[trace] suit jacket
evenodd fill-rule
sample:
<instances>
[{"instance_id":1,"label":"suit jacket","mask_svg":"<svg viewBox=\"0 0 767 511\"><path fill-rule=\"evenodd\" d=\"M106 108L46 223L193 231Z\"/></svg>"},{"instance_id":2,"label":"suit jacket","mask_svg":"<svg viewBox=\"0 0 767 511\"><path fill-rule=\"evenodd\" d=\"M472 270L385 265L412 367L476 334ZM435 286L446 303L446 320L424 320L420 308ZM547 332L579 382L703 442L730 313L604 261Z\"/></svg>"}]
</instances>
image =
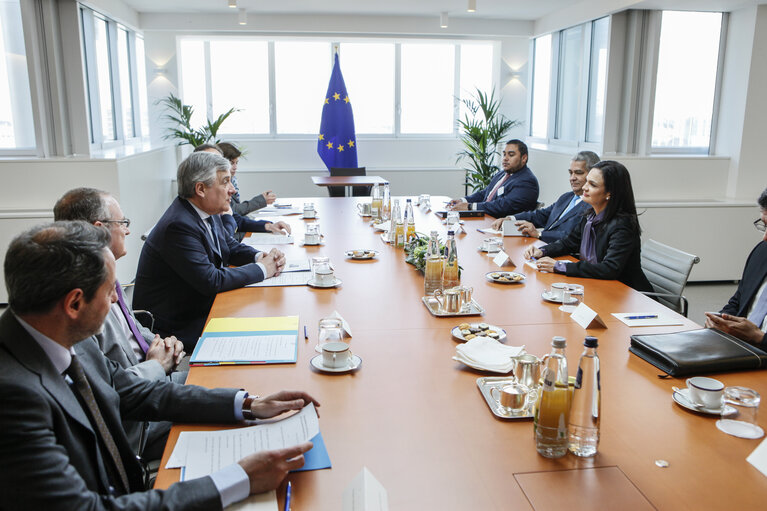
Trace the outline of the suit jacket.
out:
<instances>
[{"instance_id":1,"label":"suit jacket","mask_svg":"<svg viewBox=\"0 0 767 511\"><path fill-rule=\"evenodd\" d=\"M228 234L238 241L242 240L246 232L266 232L265 226L268 221L264 220L253 220L248 217L234 213L231 215L225 214L221 215L222 222Z\"/></svg>"},{"instance_id":2,"label":"suit jacket","mask_svg":"<svg viewBox=\"0 0 767 511\"><path fill-rule=\"evenodd\" d=\"M573 208L560 218L563 212L569 204L575 192L570 191L559 197L556 202L545 208L537 209L516 214L515 219L532 222L535 227L544 229L541 235L541 239L549 243L561 239L567 235L580 224L582 214L589 210L591 206L582 201L578 202Z\"/></svg>"},{"instance_id":3,"label":"suit jacket","mask_svg":"<svg viewBox=\"0 0 767 511\"><path fill-rule=\"evenodd\" d=\"M481 210L496 218L515 214L521 212L535 209L539 194L539 187L537 179L529 168L525 166L507 179L491 201L487 201L488 196L497 182L505 176L506 172L502 170L495 174L487 187L466 197L467 202L477 204L476 209Z\"/></svg>"},{"instance_id":4,"label":"suit jacket","mask_svg":"<svg viewBox=\"0 0 767 511\"><path fill-rule=\"evenodd\" d=\"M205 224L189 202L180 198L176 198L152 230L143 246L138 265L133 301L134 307L149 310L154 314L156 331L162 336L174 335L183 342L187 351L191 353L204 326L206 318L217 293L239 288L264 279L264 274L258 265L252 264L258 251L235 240L227 235L219 215L212 216L217 232L220 254L212 242Z\"/></svg>"},{"instance_id":5,"label":"suit jacket","mask_svg":"<svg viewBox=\"0 0 767 511\"><path fill-rule=\"evenodd\" d=\"M232 198L230 202L233 212L242 215L246 215L251 212L266 207L267 204L266 199L262 194L260 194L253 197L252 199L243 201L236 200L234 196Z\"/></svg>"},{"instance_id":6,"label":"suit jacket","mask_svg":"<svg viewBox=\"0 0 767 511\"><path fill-rule=\"evenodd\" d=\"M747 312L751 307L758 291L767 276L767 242L762 241L753 249L748 258L745 265L742 277L735 293L720 312L741 317L747 317ZM763 349L767 348L767 335L766 333L759 347Z\"/></svg>"},{"instance_id":7,"label":"suit jacket","mask_svg":"<svg viewBox=\"0 0 767 511\"><path fill-rule=\"evenodd\" d=\"M233 401L237 390L211 389L140 379L105 358L93 341L79 342L75 349L105 421L113 436L127 473L132 493L119 496L111 494L96 433L70 386L52 364L45 353L9 310L0 319L0 432L0 507L5 510L43 509L47 511L85 509L221 509L220 497L210 477L179 483L164 491L158 490L143 491L142 472L121 425L121 418L140 420L171 420L175 422L234 422Z\"/></svg>"},{"instance_id":8,"label":"suit jacket","mask_svg":"<svg viewBox=\"0 0 767 511\"><path fill-rule=\"evenodd\" d=\"M611 220L597 224L594 228L596 233L595 245L597 258L597 263L590 263L583 260L565 265L567 276L617 280L638 291L655 291L642 271L640 254L641 248L640 232L630 218L625 216L617 216ZM587 216L582 216L580 225L565 237L542 248L545 255L552 257L579 252L584 228L587 220Z\"/></svg>"}]
</instances>

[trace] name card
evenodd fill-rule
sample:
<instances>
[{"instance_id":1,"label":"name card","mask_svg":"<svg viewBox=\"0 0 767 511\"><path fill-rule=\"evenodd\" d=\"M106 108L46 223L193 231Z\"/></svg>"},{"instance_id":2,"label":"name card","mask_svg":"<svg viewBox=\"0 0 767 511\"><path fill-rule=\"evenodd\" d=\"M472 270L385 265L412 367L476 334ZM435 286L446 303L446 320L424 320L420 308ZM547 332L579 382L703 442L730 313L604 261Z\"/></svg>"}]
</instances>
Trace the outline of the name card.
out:
<instances>
[{"instance_id":1,"label":"name card","mask_svg":"<svg viewBox=\"0 0 767 511\"><path fill-rule=\"evenodd\" d=\"M343 511L388 511L388 495L384 487L375 478L365 466L362 471L358 474L346 489L344 490L342 500Z\"/></svg>"},{"instance_id":2,"label":"name card","mask_svg":"<svg viewBox=\"0 0 767 511\"><path fill-rule=\"evenodd\" d=\"M516 266L514 262L511 260L509 255L502 250L493 258L493 262L499 267L508 266Z\"/></svg>"},{"instance_id":3,"label":"name card","mask_svg":"<svg viewBox=\"0 0 767 511\"><path fill-rule=\"evenodd\" d=\"M346 320L337 312L339 311L335 311L329 316L336 318L340 320L342 324L342 327L346 335L347 336L351 338L352 336L350 326Z\"/></svg>"},{"instance_id":4,"label":"name card","mask_svg":"<svg viewBox=\"0 0 767 511\"><path fill-rule=\"evenodd\" d=\"M583 328L585 329L598 327L607 328L606 324L600 317L597 312L590 308L584 303L580 303L571 314L571 318Z\"/></svg>"},{"instance_id":5,"label":"name card","mask_svg":"<svg viewBox=\"0 0 767 511\"><path fill-rule=\"evenodd\" d=\"M502 222L502 229L503 236L512 236L520 234L514 223L516 221L515 217L511 217L506 219Z\"/></svg>"}]
</instances>

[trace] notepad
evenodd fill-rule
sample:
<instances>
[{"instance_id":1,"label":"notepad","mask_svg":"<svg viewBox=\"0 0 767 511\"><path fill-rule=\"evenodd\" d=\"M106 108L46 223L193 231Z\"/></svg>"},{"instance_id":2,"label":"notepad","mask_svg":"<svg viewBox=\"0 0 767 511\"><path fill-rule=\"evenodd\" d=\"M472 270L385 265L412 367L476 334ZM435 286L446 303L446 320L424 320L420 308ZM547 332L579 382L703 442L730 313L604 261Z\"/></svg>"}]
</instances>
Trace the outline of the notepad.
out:
<instances>
[{"instance_id":1,"label":"notepad","mask_svg":"<svg viewBox=\"0 0 767 511\"><path fill-rule=\"evenodd\" d=\"M271 245L286 244L292 244L294 240L292 235L284 234L262 233L251 233L250 236L243 238L242 243L249 246Z\"/></svg>"},{"instance_id":2,"label":"notepad","mask_svg":"<svg viewBox=\"0 0 767 511\"><path fill-rule=\"evenodd\" d=\"M245 287L268 287L291 286L296 286L307 285L307 283L311 277L311 271L288 271L280 274L263 280L263 281L246 285Z\"/></svg>"}]
</instances>

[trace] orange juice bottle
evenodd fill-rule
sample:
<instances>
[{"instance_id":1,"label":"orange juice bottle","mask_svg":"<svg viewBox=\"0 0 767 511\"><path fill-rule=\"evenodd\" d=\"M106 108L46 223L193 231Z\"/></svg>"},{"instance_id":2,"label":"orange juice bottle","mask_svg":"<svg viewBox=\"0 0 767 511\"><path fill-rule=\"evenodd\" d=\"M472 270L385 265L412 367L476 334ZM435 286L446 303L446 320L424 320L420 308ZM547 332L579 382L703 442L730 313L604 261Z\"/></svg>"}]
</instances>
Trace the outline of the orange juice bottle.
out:
<instances>
[{"instance_id":1,"label":"orange juice bottle","mask_svg":"<svg viewBox=\"0 0 767 511\"><path fill-rule=\"evenodd\" d=\"M565 353L566 340L562 337L554 337L552 341L552 352L543 359L543 385L539 392L539 398L535 408L534 417L534 429L537 452L545 457L554 458L564 456L568 450L568 427L571 398L568 386L567 364Z\"/></svg>"},{"instance_id":2,"label":"orange juice bottle","mask_svg":"<svg viewBox=\"0 0 767 511\"><path fill-rule=\"evenodd\" d=\"M443 270L442 285L443 289L448 289L460 285L459 266L457 253L454 235L454 231L450 230L449 229L446 243L444 265Z\"/></svg>"},{"instance_id":3,"label":"orange juice bottle","mask_svg":"<svg viewBox=\"0 0 767 511\"><path fill-rule=\"evenodd\" d=\"M405 242L408 243L416 236L413 209L411 199L406 199L405 218Z\"/></svg>"}]
</instances>

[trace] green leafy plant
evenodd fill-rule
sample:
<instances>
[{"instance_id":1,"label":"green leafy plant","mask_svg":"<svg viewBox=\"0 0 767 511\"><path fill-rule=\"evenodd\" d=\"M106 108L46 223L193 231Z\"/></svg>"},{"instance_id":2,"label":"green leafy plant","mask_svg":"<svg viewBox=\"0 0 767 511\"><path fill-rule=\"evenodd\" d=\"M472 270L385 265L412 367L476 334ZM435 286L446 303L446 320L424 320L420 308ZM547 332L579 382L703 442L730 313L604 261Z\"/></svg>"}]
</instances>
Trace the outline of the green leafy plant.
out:
<instances>
[{"instance_id":1,"label":"green leafy plant","mask_svg":"<svg viewBox=\"0 0 767 511\"><path fill-rule=\"evenodd\" d=\"M231 108L226 112L220 115L213 121L206 119L206 124L196 129L191 126L191 121L194 111L193 107L189 105L184 105L180 99L171 93L165 98L159 100L159 103L166 107L169 113L162 118L174 125L169 128L169 132L163 137L166 139L178 139L178 145L182 145L189 144L195 147L208 142L217 143L221 141L216 137L218 132L223 123L231 114L240 110L235 108Z\"/></svg>"},{"instance_id":2,"label":"green leafy plant","mask_svg":"<svg viewBox=\"0 0 767 511\"><path fill-rule=\"evenodd\" d=\"M465 188L474 191L484 188L488 185L492 177L499 169L495 163L499 154L498 145L514 127L521 125L520 121L507 119L504 115L499 113L501 101L495 99L495 90L488 94L478 89L469 98L465 98L462 102L467 110L463 118L457 121L461 132L460 139L464 149L458 153L456 162L464 163L465 177Z\"/></svg>"},{"instance_id":3,"label":"green leafy plant","mask_svg":"<svg viewBox=\"0 0 767 511\"><path fill-rule=\"evenodd\" d=\"M414 265L416 269L422 273L425 273L425 259L428 248L429 237L422 233L416 233L416 236L409 242L405 244L404 249L406 257L405 260L408 264ZM443 255L445 251L445 247L444 243L440 242L439 250ZM459 277L462 271L462 267L459 264Z\"/></svg>"}]
</instances>

